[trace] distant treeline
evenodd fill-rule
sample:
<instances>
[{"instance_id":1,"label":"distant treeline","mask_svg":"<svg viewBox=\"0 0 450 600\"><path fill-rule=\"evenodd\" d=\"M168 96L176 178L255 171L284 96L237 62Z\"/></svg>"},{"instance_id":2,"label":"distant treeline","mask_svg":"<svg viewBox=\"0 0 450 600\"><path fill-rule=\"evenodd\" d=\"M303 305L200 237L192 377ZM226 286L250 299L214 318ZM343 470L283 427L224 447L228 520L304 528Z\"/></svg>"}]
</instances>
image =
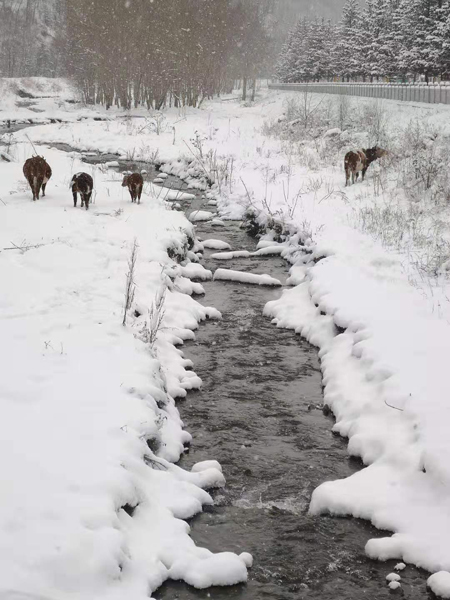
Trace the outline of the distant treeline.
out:
<instances>
[{"instance_id":1,"label":"distant treeline","mask_svg":"<svg viewBox=\"0 0 450 600\"><path fill-rule=\"evenodd\" d=\"M88 102L99 102L109 106L114 104L127 108L140 105L158 109L166 104L198 106L205 97L231 90L234 79L255 79L268 55L269 40L265 25L264 2L251 0L105 0L71 0L66 2L66 66L68 74L78 82Z\"/></svg>"},{"instance_id":2,"label":"distant treeline","mask_svg":"<svg viewBox=\"0 0 450 600\"><path fill-rule=\"evenodd\" d=\"M340 22L336 24L322 19L300 19L290 34L281 54L276 71L277 77L285 83L339 78L343 80L377 80L384 78L402 80L423 78L427 81L432 77L450 78L450 0L366 0L364 8L360 9L357 0L346 0Z\"/></svg>"}]
</instances>

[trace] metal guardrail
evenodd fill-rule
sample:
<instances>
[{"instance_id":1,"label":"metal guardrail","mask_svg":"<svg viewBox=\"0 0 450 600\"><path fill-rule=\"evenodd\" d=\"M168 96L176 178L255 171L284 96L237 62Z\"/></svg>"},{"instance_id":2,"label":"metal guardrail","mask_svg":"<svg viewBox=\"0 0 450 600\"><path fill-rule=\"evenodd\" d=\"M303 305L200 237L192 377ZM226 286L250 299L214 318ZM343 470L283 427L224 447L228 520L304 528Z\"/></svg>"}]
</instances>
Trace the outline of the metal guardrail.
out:
<instances>
[{"instance_id":1,"label":"metal guardrail","mask_svg":"<svg viewBox=\"0 0 450 600\"><path fill-rule=\"evenodd\" d=\"M419 83L413 84L373 83L365 83L361 82L351 83L329 82L320 82L318 83L293 83L289 84L277 83L268 84L269 89L296 91L308 91L312 93L318 93L337 94L375 98L379 98L403 101L418 102L436 104L450 104L450 83L444 84L425 84Z\"/></svg>"}]
</instances>

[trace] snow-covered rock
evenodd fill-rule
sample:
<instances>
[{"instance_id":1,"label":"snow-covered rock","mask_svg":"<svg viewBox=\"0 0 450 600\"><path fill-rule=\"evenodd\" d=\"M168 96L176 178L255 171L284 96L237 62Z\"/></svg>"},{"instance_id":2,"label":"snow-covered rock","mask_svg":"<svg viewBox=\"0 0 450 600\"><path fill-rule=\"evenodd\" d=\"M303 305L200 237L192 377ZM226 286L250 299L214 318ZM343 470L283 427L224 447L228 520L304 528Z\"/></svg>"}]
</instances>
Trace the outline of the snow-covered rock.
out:
<instances>
[{"instance_id":1,"label":"snow-covered rock","mask_svg":"<svg viewBox=\"0 0 450 600\"><path fill-rule=\"evenodd\" d=\"M201 264L192 262L184 266L180 267L181 275L190 279L199 279L205 281L212 279L212 272L204 268Z\"/></svg>"},{"instance_id":2,"label":"snow-covered rock","mask_svg":"<svg viewBox=\"0 0 450 600\"><path fill-rule=\"evenodd\" d=\"M388 585L388 586L391 590L395 590L401 588L401 583L398 581L391 581Z\"/></svg>"},{"instance_id":3,"label":"snow-covered rock","mask_svg":"<svg viewBox=\"0 0 450 600\"><path fill-rule=\"evenodd\" d=\"M231 249L231 246L226 242L221 240L213 239L207 239L202 242L203 247L206 248L217 250L227 250Z\"/></svg>"},{"instance_id":4,"label":"snow-covered rock","mask_svg":"<svg viewBox=\"0 0 450 600\"><path fill-rule=\"evenodd\" d=\"M342 134L342 130L339 128L332 128L328 130L323 134L323 137L334 137L338 136Z\"/></svg>"},{"instance_id":5,"label":"snow-covered rock","mask_svg":"<svg viewBox=\"0 0 450 600\"><path fill-rule=\"evenodd\" d=\"M203 589L217 585L222 586L233 585L247 581L247 570L245 560L234 554L229 552L225 552L214 554L206 550L201 558L194 555L190 557L185 556L175 561L169 569L169 578L176 580L182 579L190 585L198 589Z\"/></svg>"},{"instance_id":6,"label":"snow-covered rock","mask_svg":"<svg viewBox=\"0 0 450 600\"><path fill-rule=\"evenodd\" d=\"M216 260L230 260L236 258L248 258L254 254L249 252L249 251L244 250L240 250L242 251L236 251L216 253L211 254L211 258L215 259Z\"/></svg>"},{"instance_id":7,"label":"snow-covered rock","mask_svg":"<svg viewBox=\"0 0 450 600\"><path fill-rule=\"evenodd\" d=\"M428 586L433 592L438 597L446 599L450 599L450 571L440 571L433 574L428 578L427 583Z\"/></svg>"},{"instance_id":8,"label":"snow-covered rock","mask_svg":"<svg viewBox=\"0 0 450 600\"><path fill-rule=\"evenodd\" d=\"M250 284L273 286L282 286L281 281L266 274L258 274L233 270L220 268L215 271L213 280L233 281Z\"/></svg>"},{"instance_id":9,"label":"snow-covered rock","mask_svg":"<svg viewBox=\"0 0 450 600\"><path fill-rule=\"evenodd\" d=\"M214 216L214 213L212 213L208 211L197 210L192 212L191 212L189 216L189 220L192 222L198 222L207 221L211 220Z\"/></svg>"}]
</instances>

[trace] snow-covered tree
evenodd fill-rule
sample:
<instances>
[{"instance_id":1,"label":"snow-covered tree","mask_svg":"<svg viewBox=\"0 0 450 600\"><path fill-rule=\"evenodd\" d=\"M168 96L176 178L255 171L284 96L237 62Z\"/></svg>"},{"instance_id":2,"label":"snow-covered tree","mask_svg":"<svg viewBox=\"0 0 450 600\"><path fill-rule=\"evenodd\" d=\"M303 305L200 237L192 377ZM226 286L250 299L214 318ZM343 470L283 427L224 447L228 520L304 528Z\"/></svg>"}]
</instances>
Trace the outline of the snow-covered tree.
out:
<instances>
[{"instance_id":1,"label":"snow-covered tree","mask_svg":"<svg viewBox=\"0 0 450 600\"><path fill-rule=\"evenodd\" d=\"M279 60L283 81L297 81L324 77L324 72L329 78L338 76L348 80L361 77L373 79L423 77L428 81L431 76L450 77L450 0L367 0L361 12L357 0L346 0L339 23L335 26L329 26L318 20L307 21L303 20L291 34Z\"/></svg>"}]
</instances>

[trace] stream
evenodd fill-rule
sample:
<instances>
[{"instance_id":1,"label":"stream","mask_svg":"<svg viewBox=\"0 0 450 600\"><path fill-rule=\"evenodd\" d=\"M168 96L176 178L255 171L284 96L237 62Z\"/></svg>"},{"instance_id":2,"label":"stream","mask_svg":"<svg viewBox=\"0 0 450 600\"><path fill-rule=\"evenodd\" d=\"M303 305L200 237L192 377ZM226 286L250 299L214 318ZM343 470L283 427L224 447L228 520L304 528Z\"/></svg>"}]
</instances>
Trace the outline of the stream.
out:
<instances>
[{"instance_id":1,"label":"stream","mask_svg":"<svg viewBox=\"0 0 450 600\"><path fill-rule=\"evenodd\" d=\"M365 597L377 600L397 595L413 599L431 598L426 588L426 573L411 566L402 571L402 588L395 593L387 587L386 577L399 561L378 562L366 558L363 547L369 538L391 535L373 528L368 522L351 518L313 517L307 513L312 490L325 481L349 476L363 466L360 461L347 455L346 440L332 433L333 418L322 413L322 381L317 349L290 330L278 329L262 313L265 302L280 297L281 289L226 281L202 282L206 295L198 301L221 310L224 320L201 323L194 342L185 343L184 350L204 384L201 389L189 392L187 399L177 404L186 428L194 436L189 452L181 458L180 465L188 469L199 460L218 459L227 481L226 488L212 493L216 503L190 521L191 534L196 543L213 551L251 552L255 560L246 585L200 591L179 582L167 581L154 596L160 600L181 600L234 598L239 600L358 599ZM284 282L288 274L288 264L280 257L255 257L219 261L209 257L216 251L205 249L202 265L213 271L218 267L268 274ZM225 227L217 228L206 222L196 224L197 236L203 239L214 238L228 242L234 250L256 250L256 241L239 228L239 223L227 221ZM187 214L196 209L215 210L197 196L195 201L181 203Z\"/></svg>"}]
</instances>

